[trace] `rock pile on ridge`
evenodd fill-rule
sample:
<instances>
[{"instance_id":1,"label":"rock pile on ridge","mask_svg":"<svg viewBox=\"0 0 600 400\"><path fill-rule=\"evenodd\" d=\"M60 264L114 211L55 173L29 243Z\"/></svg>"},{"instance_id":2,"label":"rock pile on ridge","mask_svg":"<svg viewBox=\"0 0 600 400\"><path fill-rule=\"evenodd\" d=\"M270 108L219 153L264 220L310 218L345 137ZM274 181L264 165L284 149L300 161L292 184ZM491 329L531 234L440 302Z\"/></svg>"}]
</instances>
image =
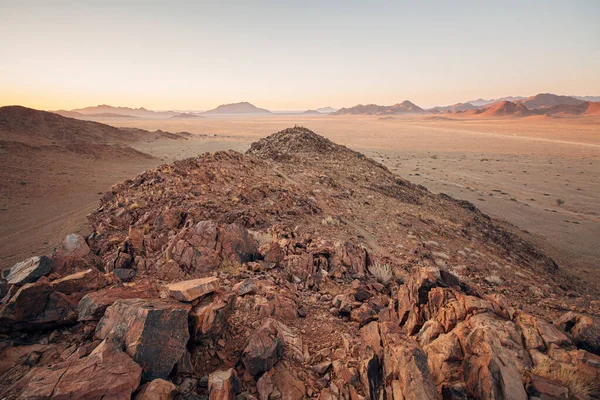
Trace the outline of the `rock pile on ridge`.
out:
<instances>
[{"instance_id":1,"label":"rock pile on ridge","mask_svg":"<svg viewBox=\"0 0 600 400\"><path fill-rule=\"evenodd\" d=\"M600 369L600 326L596 321L599 301L582 293L586 289L528 243L501 228L472 205L429 192L399 178L374 161L297 126L254 143L246 155L231 151L207 154L160 167L113 187L89 218L93 233L87 238L70 234L52 256L35 258L10 268L0 286L0 398L55 399L169 399L458 399L597 398Z\"/></svg>"}]
</instances>

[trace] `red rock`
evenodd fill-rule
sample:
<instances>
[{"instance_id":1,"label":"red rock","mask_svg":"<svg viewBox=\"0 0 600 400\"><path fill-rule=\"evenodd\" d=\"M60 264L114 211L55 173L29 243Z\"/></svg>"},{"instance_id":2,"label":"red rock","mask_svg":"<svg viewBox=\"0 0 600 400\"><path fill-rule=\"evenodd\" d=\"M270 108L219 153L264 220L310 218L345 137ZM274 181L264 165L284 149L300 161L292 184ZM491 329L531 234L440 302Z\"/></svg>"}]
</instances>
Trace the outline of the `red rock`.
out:
<instances>
[{"instance_id":1,"label":"red rock","mask_svg":"<svg viewBox=\"0 0 600 400\"><path fill-rule=\"evenodd\" d=\"M27 381L26 386L19 398L26 399L39 399L43 398L83 400L106 398L107 399L129 399L138 386L141 378L142 368L112 343L104 341L88 356L81 359L59 363L48 367L39 367L34 369L23 379Z\"/></svg>"},{"instance_id":2,"label":"red rock","mask_svg":"<svg viewBox=\"0 0 600 400\"><path fill-rule=\"evenodd\" d=\"M358 308L352 310L350 314L350 320L357 322L362 326L366 324L377 319L377 314L368 304L364 303Z\"/></svg>"},{"instance_id":3,"label":"red rock","mask_svg":"<svg viewBox=\"0 0 600 400\"><path fill-rule=\"evenodd\" d=\"M180 301L189 302L213 292L219 288L219 279L215 277L207 277L198 279L183 281L166 285L166 289L173 298Z\"/></svg>"},{"instance_id":4,"label":"red rock","mask_svg":"<svg viewBox=\"0 0 600 400\"><path fill-rule=\"evenodd\" d=\"M98 290L109 284L119 280L113 275L106 275L94 268L89 269L73 273L62 278L50 282L52 289L65 294L72 294L77 293L78 297L82 297L85 293Z\"/></svg>"},{"instance_id":5,"label":"red rock","mask_svg":"<svg viewBox=\"0 0 600 400\"><path fill-rule=\"evenodd\" d=\"M257 385L260 400L269 400L272 396L274 392L279 392L281 399L292 400L302 400L306 393L306 388L303 382L290 373L280 362L275 367L268 371L258 380Z\"/></svg>"},{"instance_id":6,"label":"red rock","mask_svg":"<svg viewBox=\"0 0 600 400\"><path fill-rule=\"evenodd\" d=\"M210 374L208 380L209 400L235 400L236 395L239 391L239 383L237 375L234 369L232 368L224 371L216 371Z\"/></svg>"},{"instance_id":7,"label":"red rock","mask_svg":"<svg viewBox=\"0 0 600 400\"><path fill-rule=\"evenodd\" d=\"M76 234L68 234L65 238L60 248L57 249L52 256L54 263L52 272L63 276L81 270L92 268L98 269L102 268L102 262L91 250L83 237Z\"/></svg>"},{"instance_id":8,"label":"red rock","mask_svg":"<svg viewBox=\"0 0 600 400\"><path fill-rule=\"evenodd\" d=\"M278 331L276 325L273 320L268 319L263 325L253 332L247 341L242 354L242 360L247 370L254 376L259 376L264 372L271 369L279 359L283 352L283 344L278 335Z\"/></svg>"},{"instance_id":9,"label":"red rock","mask_svg":"<svg viewBox=\"0 0 600 400\"><path fill-rule=\"evenodd\" d=\"M236 301L236 297L235 293L216 293L213 297L209 297L205 299L198 304L193 306L189 314L189 321L190 331L193 339L197 341L209 336L219 335L226 329L228 320L235 308Z\"/></svg>"},{"instance_id":10,"label":"red rock","mask_svg":"<svg viewBox=\"0 0 600 400\"><path fill-rule=\"evenodd\" d=\"M557 323L565 332L570 333L577 347L585 350L597 355L600 355L600 324L591 317L586 315L569 312L562 316L557 322Z\"/></svg>"},{"instance_id":11,"label":"red rock","mask_svg":"<svg viewBox=\"0 0 600 400\"><path fill-rule=\"evenodd\" d=\"M170 382L162 379L155 379L141 386L136 395L134 400L173 400L178 393L178 389L177 386Z\"/></svg>"},{"instance_id":12,"label":"red rock","mask_svg":"<svg viewBox=\"0 0 600 400\"><path fill-rule=\"evenodd\" d=\"M144 299L158 297L159 293L154 284L147 281L140 281L134 285L124 286L119 286L104 288L97 291L86 294L79 302L77 306L78 316L78 321L96 321L101 319L105 312L106 308L113 304L116 300L123 299L139 298Z\"/></svg>"},{"instance_id":13,"label":"red rock","mask_svg":"<svg viewBox=\"0 0 600 400\"><path fill-rule=\"evenodd\" d=\"M6 280L9 285L21 285L34 282L41 277L50 273L53 265L53 260L45 256L35 256L16 264L8 270Z\"/></svg>"},{"instance_id":14,"label":"red rock","mask_svg":"<svg viewBox=\"0 0 600 400\"><path fill-rule=\"evenodd\" d=\"M569 397L569 389L558 382L553 381L531 373L528 377L526 385L527 387L527 392L530 396L539 398L543 400L567 400Z\"/></svg>"},{"instance_id":15,"label":"red rock","mask_svg":"<svg viewBox=\"0 0 600 400\"><path fill-rule=\"evenodd\" d=\"M96 336L100 339L110 338L121 345L132 359L143 367L143 379L148 380L167 377L186 349L186 345L189 339L188 324L188 316L191 306L186 304L170 300L154 299L128 299L126 300L118 300L111 306L107 308L105 314L98 324L96 330Z\"/></svg>"}]
</instances>

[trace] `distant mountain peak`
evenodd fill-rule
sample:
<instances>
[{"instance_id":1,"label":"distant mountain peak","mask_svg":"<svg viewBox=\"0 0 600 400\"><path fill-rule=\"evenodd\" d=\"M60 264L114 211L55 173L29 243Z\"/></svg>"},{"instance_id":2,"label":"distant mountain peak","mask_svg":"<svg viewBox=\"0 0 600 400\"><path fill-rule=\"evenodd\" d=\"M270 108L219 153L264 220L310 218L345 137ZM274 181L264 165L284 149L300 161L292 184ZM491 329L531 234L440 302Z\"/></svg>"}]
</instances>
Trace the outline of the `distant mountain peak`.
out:
<instances>
[{"instance_id":1,"label":"distant mountain peak","mask_svg":"<svg viewBox=\"0 0 600 400\"><path fill-rule=\"evenodd\" d=\"M233 103L220 105L214 109L205 112L205 114L271 114L271 111L261 108L259 108L248 102L244 100L244 102Z\"/></svg>"}]
</instances>

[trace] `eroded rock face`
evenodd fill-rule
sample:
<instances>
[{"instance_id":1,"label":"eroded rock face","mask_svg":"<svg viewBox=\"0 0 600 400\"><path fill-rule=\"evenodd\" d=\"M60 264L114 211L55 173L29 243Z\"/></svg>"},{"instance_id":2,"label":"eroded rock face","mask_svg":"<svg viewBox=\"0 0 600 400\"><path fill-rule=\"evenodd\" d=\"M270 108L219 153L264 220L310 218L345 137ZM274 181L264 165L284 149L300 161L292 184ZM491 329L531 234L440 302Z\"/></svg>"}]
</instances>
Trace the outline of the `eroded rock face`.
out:
<instances>
[{"instance_id":1,"label":"eroded rock face","mask_svg":"<svg viewBox=\"0 0 600 400\"><path fill-rule=\"evenodd\" d=\"M184 352L189 339L188 326L188 314L192 306L175 301L158 299L129 299L125 300L118 300L106 310L96 329L96 336L100 339L109 339L120 345L132 359L143 367L143 379L148 380L167 377Z\"/></svg>"},{"instance_id":2,"label":"eroded rock face","mask_svg":"<svg viewBox=\"0 0 600 400\"><path fill-rule=\"evenodd\" d=\"M277 363L283 352L283 342L279 339L276 321L269 319L251 335L248 340L243 351L242 360L247 370L254 376L258 376L270 369Z\"/></svg>"},{"instance_id":3,"label":"eroded rock face","mask_svg":"<svg viewBox=\"0 0 600 400\"><path fill-rule=\"evenodd\" d=\"M560 327L566 332L570 334L577 347L585 350L597 355L600 355L600 324L590 316L583 315L570 312L562 316L557 322Z\"/></svg>"},{"instance_id":4,"label":"eroded rock face","mask_svg":"<svg viewBox=\"0 0 600 400\"><path fill-rule=\"evenodd\" d=\"M45 256L35 256L14 265L9 271L6 277L6 280L9 285L21 285L34 282L41 277L50 273L53 265L53 260Z\"/></svg>"},{"instance_id":5,"label":"eroded rock face","mask_svg":"<svg viewBox=\"0 0 600 400\"><path fill-rule=\"evenodd\" d=\"M239 391L237 374L233 368L222 371L216 371L210 374L208 380L209 400L234 400L236 395Z\"/></svg>"},{"instance_id":6,"label":"eroded rock face","mask_svg":"<svg viewBox=\"0 0 600 400\"><path fill-rule=\"evenodd\" d=\"M55 398L60 399L78 399L85 400L98 398L129 399L140 383L142 368L110 341L104 341L88 356L78 360L59 363L48 368L44 367L34 368L25 379L29 381L19 398L27 399Z\"/></svg>"},{"instance_id":7,"label":"eroded rock face","mask_svg":"<svg viewBox=\"0 0 600 400\"><path fill-rule=\"evenodd\" d=\"M268 371L258 380L257 385L260 400L268 400L271 398L277 398L295 400L300 400L304 398L306 392L306 388L303 382L293 375L290 372L283 364L279 363L275 367Z\"/></svg>"},{"instance_id":8,"label":"eroded rock face","mask_svg":"<svg viewBox=\"0 0 600 400\"><path fill-rule=\"evenodd\" d=\"M236 300L237 296L233 293L222 293L217 293L212 297L208 297L203 300L192 308L189 314L189 322L190 330L193 340L199 341L203 338L220 335L226 329L228 320L235 308Z\"/></svg>"}]
</instances>

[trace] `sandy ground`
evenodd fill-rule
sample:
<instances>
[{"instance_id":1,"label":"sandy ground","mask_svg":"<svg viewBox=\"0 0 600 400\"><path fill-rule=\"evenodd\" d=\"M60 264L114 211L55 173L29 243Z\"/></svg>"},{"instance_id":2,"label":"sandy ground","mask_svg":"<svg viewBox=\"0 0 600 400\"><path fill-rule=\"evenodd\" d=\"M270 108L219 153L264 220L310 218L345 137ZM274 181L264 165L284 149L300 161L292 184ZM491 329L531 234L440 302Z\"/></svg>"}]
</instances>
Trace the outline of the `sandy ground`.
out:
<instances>
[{"instance_id":1,"label":"sandy ground","mask_svg":"<svg viewBox=\"0 0 600 400\"><path fill-rule=\"evenodd\" d=\"M133 146L158 158L141 165L134 163L111 164L104 169L78 170L76 175L87 182L71 194L66 188L57 206L47 207L47 198L19 194L2 206L24 214L17 230L6 211L0 212L0 263L11 263L27 253L36 253L52 247L57 237L85 226L84 216L97 204L98 193L107 190L112 184L160 163L211 151L230 148L245 151L253 141L290 126L302 125L378 160L396 173L435 192L443 192L455 197L471 201L487 214L504 221L546 251L563 266L587 277L599 287L600 231L600 117L570 118L530 118L489 120L475 119L451 119L440 117L404 117L382 118L375 117L295 116L278 115L269 117L209 118L190 120L108 120L99 122L126 127L137 127L150 130L182 131L219 136L185 141L164 140L152 142L139 142ZM58 221L54 229L38 232L39 221ZM27 247L10 245L21 240L25 232L33 235ZM54 170L73 170L77 166L55 165ZM56 175L53 179L66 178Z\"/></svg>"}]
</instances>

